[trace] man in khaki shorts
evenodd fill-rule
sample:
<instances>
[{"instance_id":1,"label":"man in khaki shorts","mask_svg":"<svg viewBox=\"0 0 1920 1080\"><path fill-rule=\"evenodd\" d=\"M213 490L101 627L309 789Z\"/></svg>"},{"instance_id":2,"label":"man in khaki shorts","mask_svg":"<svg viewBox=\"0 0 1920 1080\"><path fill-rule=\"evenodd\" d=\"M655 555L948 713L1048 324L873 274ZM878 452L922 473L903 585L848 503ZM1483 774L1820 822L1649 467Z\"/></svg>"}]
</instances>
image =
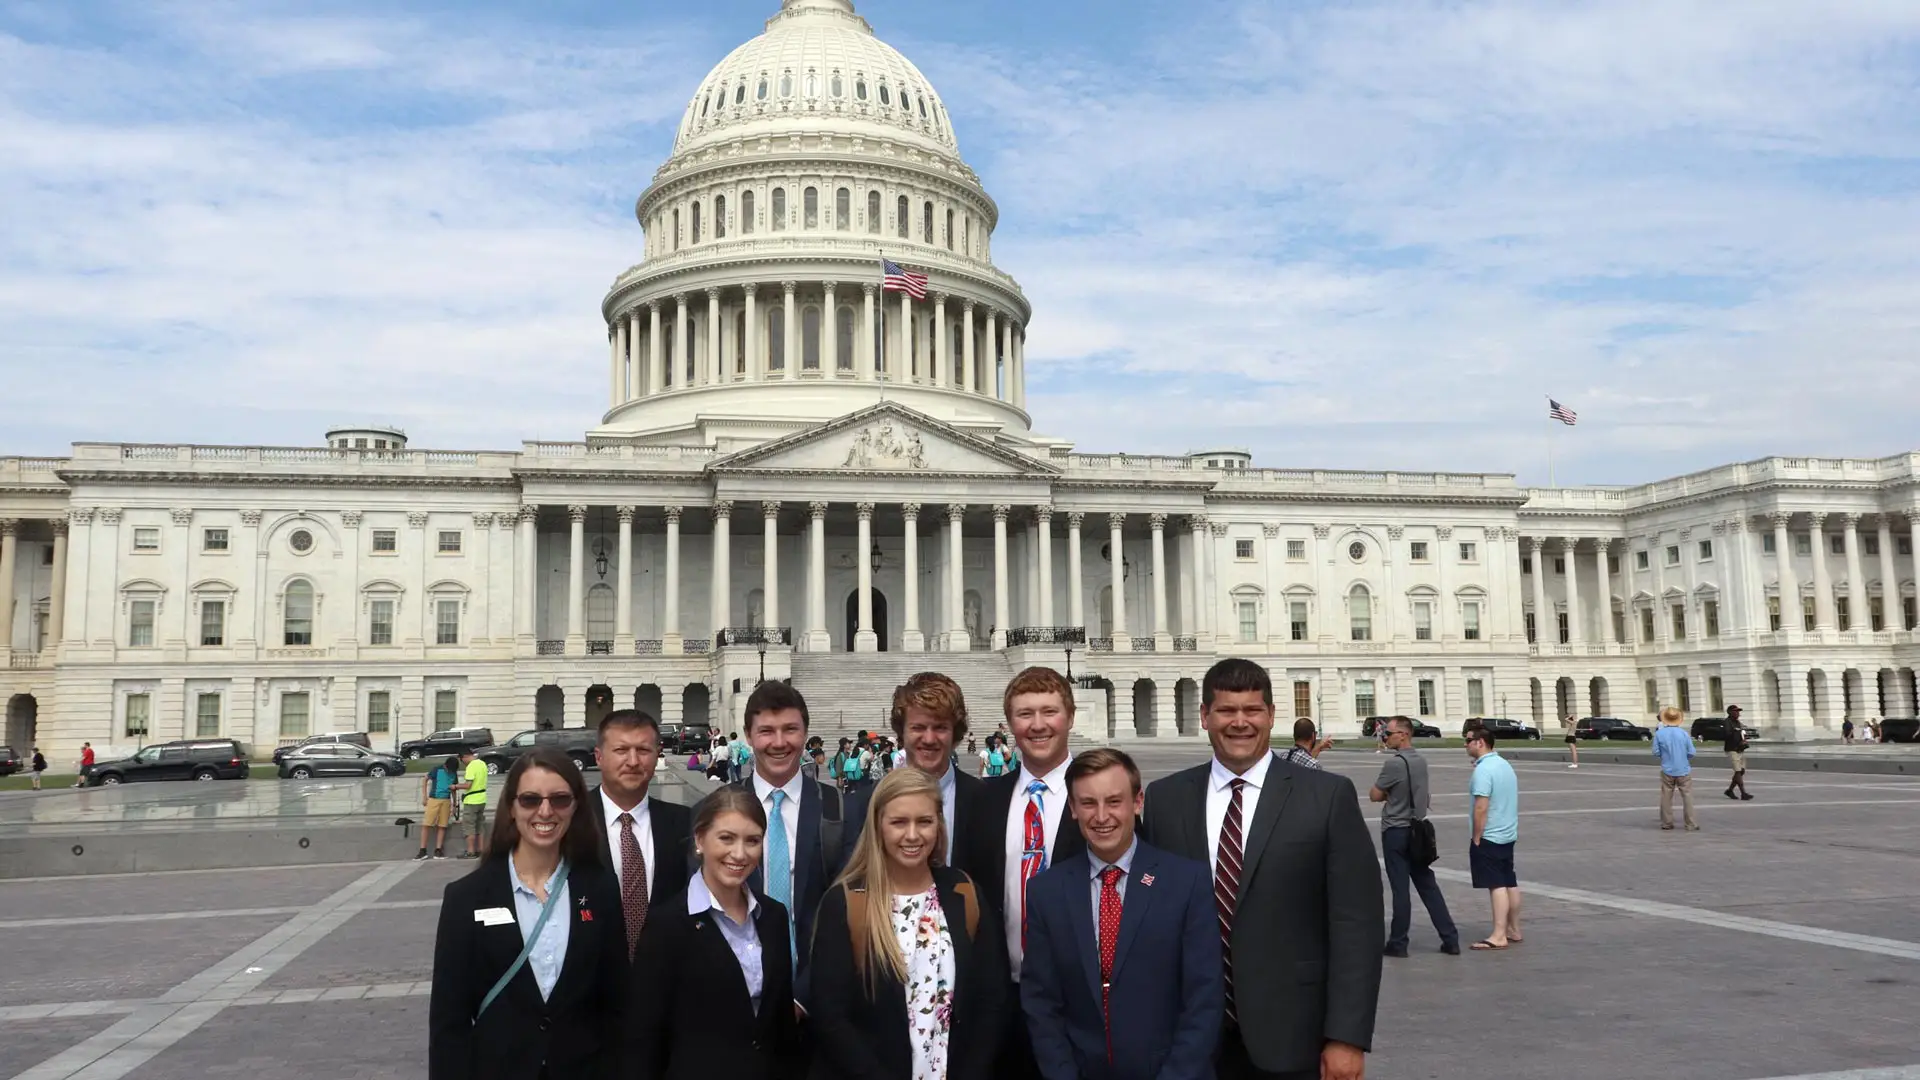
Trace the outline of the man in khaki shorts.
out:
<instances>
[{"instance_id":1,"label":"man in khaki shorts","mask_svg":"<svg viewBox=\"0 0 1920 1080\"><path fill-rule=\"evenodd\" d=\"M421 827L420 846L416 861L431 858L443 859L446 835L451 823L452 790L456 779L453 770L457 760L450 758L447 762L433 768L423 780L422 787L423 811ZM429 854L429 839L436 840Z\"/></svg>"},{"instance_id":2,"label":"man in khaki shorts","mask_svg":"<svg viewBox=\"0 0 1920 1080\"><path fill-rule=\"evenodd\" d=\"M1744 755L1748 745L1740 719L1741 710L1738 705L1728 706L1723 745L1732 773L1729 785L1724 794L1730 799L1749 801L1754 798L1746 789L1744 779L1746 768Z\"/></svg>"}]
</instances>

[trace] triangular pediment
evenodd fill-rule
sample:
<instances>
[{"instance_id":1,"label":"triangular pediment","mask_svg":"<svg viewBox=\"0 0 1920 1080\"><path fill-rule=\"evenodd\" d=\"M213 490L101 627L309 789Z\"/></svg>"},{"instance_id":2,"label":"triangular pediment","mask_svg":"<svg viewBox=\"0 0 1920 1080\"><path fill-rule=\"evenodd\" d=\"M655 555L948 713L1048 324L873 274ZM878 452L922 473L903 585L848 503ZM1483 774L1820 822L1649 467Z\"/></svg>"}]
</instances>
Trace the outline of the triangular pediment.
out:
<instances>
[{"instance_id":1,"label":"triangular pediment","mask_svg":"<svg viewBox=\"0 0 1920 1080\"><path fill-rule=\"evenodd\" d=\"M734 454L713 463L713 472L861 473L896 475L1057 476L1058 468L967 433L897 403L883 402L824 424Z\"/></svg>"}]
</instances>

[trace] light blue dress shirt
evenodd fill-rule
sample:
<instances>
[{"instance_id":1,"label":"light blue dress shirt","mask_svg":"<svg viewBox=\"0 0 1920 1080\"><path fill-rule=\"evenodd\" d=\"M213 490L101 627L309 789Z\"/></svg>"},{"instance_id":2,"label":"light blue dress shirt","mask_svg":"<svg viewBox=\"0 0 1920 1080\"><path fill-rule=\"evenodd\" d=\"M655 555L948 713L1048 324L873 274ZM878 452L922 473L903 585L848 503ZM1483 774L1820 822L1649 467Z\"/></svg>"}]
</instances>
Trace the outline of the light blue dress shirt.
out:
<instances>
[{"instance_id":1,"label":"light blue dress shirt","mask_svg":"<svg viewBox=\"0 0 1920 1080\"><path fill-rule=\"evenodd\" d=\"M534 976L543 1000L548 999L561 973L570 938L570 886L562 885L553 910L528 956L527 965ZM517 920L524 945L538 920L543 903L519 875L511 853L508 854L508 866ZM552 876L546 884L551 887Z\"/></svg>"},{"instance_id":2,"label":"light blue dress shirt","mask_svg":"<svg viewBox=\"0 0 1920 1080\"><path fill-rule=\"evenodd\" d=\"M1092 905L1095 956L1098 957L1101 895L1102 891L1101 874L1110 866L1118 866L1123 872L1115 887L1123 905L1131 874L1131 865L1138 848L1137 835L1119 860L1111 863L1105 862L1089 851L1088 855L1091 866L1090 877L1090 889Z\"/></svg>"},{"instance_id":3,"label":"light blue dress shirt","mask_svg":"<svg viewBox=\"0 0 1920 1080\"><path fill-rule=\"evenodd\" d=\"M727 944L740 966L756 1015L760 1007L764 986L763 952L755 923L759 905L751 889L747 894L749 908L747 921L743 924L734 922L712 895L702 876L696 872L690 883L687 896L688 914L694 916L710 911Z\"/></svg>"},{"instance_id":4,"label":"light blue dress shirt","mask_svg":"<svg viewBox=\"0 0 1920 1080\"><path fill-rule=\"evenodd\" d=\"M1512 843L1517 841L1518 799L1517 777L1510 764L1496 752L1488 752L1478 759L1470 778L1470 796L1488 798L1488 813L1481 837L1484 842L1497 844Z\"/></svg>"},{"instance_id":5,"label":"light blue dress shirt","mask_svg":"<svg viewBox=\"0 0 1920 1080\"><path fill-rule=\"evenodd\" d=\"M1653 753L1660 759L1662 771L1666 776L1677 777L1689 776L1691 772L1691 760L1696 753L1690 735L1679 726L1663 724L1657 731L1653 740Z\"/></svg>"}]
</instances>

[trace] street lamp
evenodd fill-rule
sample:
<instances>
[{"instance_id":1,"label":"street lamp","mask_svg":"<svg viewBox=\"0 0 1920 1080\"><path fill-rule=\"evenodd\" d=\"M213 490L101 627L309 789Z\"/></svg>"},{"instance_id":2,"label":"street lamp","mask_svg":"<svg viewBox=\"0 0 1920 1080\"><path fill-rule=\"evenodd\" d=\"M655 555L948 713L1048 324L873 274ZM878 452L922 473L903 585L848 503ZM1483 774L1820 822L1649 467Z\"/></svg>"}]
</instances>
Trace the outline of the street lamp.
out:
<instances>
[{"instance_id":1,"label":"street lamp","mask_svg":"<svg viewBox=\"0 0 1920 1080\"><path fill-rule=\"evenodd\" d=\"M1070 683L1073 678L1071 663L1072 657L1072 641L1068 640L1065 647L1066 659L1066 669L1065 676Z\"/></svg>"},{"instance_id":2,"label":"street lamp","mask_svg":"<svg viewBox=\"0 0 1920 1080\"><path fill-rule=\"evenodd\" d=\"M766 631L763 627L758 633L758 643L759 675L755 686L765 682L765 661L768 645Z\"/></svg>"}]
</instances>

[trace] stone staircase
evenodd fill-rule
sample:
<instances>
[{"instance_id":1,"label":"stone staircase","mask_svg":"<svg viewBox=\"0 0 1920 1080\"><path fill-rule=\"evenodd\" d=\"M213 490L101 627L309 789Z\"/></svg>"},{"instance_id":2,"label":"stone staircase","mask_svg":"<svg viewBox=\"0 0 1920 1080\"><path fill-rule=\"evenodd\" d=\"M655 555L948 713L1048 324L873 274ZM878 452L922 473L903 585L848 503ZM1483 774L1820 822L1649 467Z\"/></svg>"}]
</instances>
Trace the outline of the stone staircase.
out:
<instances>
[{"instance_id":1,"label":"stone staircase","mask_svg":"<svg viewBox=\"0 0 1920 1080\"><path fill-rule=\"evenodd\" d=\"M990 732L1002 717L1001 699L1012 672L1004 653L977 650L969 653L886 653L796 652L791 661L792 684L807 698L812 733L820 735L831 749L839 736L851 736L861 729L877 732L889 731L889 712L893 691L915 673L937 670L953 678L964 692L973 733Z\"/></svg>"}]
</instances>

